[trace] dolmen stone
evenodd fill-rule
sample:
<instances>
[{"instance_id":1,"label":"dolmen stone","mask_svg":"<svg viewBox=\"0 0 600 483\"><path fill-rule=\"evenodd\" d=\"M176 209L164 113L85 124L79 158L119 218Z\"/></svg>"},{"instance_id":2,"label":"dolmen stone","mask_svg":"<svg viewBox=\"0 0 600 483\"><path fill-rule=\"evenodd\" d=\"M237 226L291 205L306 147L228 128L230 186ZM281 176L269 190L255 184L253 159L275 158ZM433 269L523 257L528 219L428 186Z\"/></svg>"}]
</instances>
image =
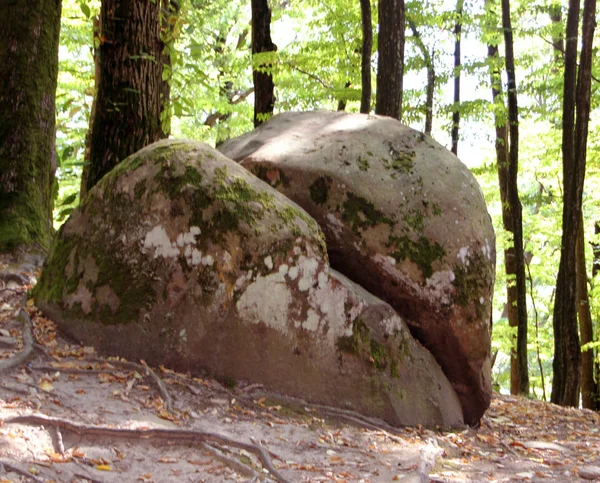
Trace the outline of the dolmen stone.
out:
<instances>
[{"instance_id":1,"label":"dolmen stone","mask_svg":"<svg viewBox=\"0 0 600 483\"><path fill-rule=\"evenodd\" d=\"M355 410L395 425L441 425L446 427L464 424L461 405L452 386L429 351L413 338L404 321L389 305L330 268L322 230L304 210L233 161L202 142L167 140L148 146L119 164L92 189L59 232L34 293L38 307L57 324L67 335L102 352L168 366L180 371L202 372L226 380L243 380L262 384L268 389L314 402Z\"/></svg>"},{"instance_id":2,"label":"dolmen stone","mask_svg":"<svg viewBox=\"0 0 600 483\"><path fill-rule=\"evenodd\" d=\"M427 136L405 126L391 118L339 112L280 113L254 131L222 144L220 150L302 207L317 221L325 234L331 266L391 305L408 324L413 335L431 352L454 387L463 407L465 422L475 425L489 406L492 394L490 357L491 335L491 308L495 269L495 235L482 193L473 175L457 157Z\"/></svg>"}]
</instances>

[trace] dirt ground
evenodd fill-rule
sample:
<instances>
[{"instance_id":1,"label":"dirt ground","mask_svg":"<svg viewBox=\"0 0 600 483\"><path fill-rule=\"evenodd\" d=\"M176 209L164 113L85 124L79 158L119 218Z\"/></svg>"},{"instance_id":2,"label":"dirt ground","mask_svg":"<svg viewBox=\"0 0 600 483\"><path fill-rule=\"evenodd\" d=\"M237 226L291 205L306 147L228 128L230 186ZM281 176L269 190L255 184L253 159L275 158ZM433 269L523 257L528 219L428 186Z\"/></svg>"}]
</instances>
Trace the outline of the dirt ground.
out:
<instances>
[{"instance_id":1,"label":"dirt ground","mask_svg":"<svg viewBox=\"0 0 600 483\"><path fill-rule=\"evenodd\" d=\"M150 368L142 362L100 357L93 348L69 344L60 337L53 322L41 316L27 295L39 271L39 258L29 256L17 263L0 257L0 483L23 481L50 482L213 482L242 481L317 482L451 482L582 481L600 479L600 416L592 411L563 408L545 402L496 395L478 430L463 428L452 431L418 427L392 428L381 422L350 412L316 405L264 391L261 386L240 382L232 388L200 375L178 374L164 367Z\"/></svg>"}]
</instances>

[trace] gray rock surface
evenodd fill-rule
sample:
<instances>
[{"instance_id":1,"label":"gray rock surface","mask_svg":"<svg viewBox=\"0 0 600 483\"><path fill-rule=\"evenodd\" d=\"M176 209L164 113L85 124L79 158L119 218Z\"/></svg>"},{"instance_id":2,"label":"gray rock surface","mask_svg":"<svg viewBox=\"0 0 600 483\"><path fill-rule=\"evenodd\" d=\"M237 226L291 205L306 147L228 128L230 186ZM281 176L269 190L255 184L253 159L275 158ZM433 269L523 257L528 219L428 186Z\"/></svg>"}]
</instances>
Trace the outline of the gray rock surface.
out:
<instances>
[{"instance_id":1,"label":"gray rock surface","mask_svg":"<svg viewBox=\"0 0 600 483\"><path fill-rule=\"evenodd\" d=\"M124 161L94 188L61 229L35 291L36 305L72 337L103 352L195 373L206 371L226 382L241 379L264 384L267 388L317 402L355 410L393 423L456 426L464 421L456 393L429 352L413 339L403 320L388 305L330 269L322 234L316 222L295 204L232 161L203 143L184 141L161 141L144 149Z\"/></svg>"},{"instance_id":2,"label":"gray rock surface","mask_svg":"<svg viewBox=\"0 0 600 483\"><path fill-rule=\"evenodd\" d=\"M281 113L250 133L224 143L220 150L297 203L316 219L325 234L332 266L390 304L407 321L414 336L430 350L453 385L461 401L466 423L476 424L489 405L491 396L490 357L490 319L495 267L495 236L481 190L469 170L451 153L430 138L415 131L390 118L335 112Z\"/></svg>"}]
</instances>

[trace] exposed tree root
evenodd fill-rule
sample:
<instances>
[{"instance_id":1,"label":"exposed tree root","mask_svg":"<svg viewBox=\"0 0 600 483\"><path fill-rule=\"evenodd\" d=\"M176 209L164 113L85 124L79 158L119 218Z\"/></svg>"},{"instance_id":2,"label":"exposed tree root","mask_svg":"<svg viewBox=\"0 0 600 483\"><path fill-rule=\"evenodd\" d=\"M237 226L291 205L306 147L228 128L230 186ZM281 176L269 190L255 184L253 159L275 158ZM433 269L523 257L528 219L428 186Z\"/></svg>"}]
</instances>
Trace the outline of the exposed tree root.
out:
<instances>
[{"instance_id":1,"label":"exposed tree root","mask_svg":"<svg viewBox=\"0 0 600 483\"><path fill-rule=\"evenodd\" d=\"M245 450L256 455L263 465L275 479L278 483L289 483L274 466L268 453L262 446L238 441L219 434L193 430L156 428L148 429L139 429L119 428L96 425L86 425L59 418L52 417L41 414L29 414L4 419L0 419L0 424L25 424L51 426L72 432L79 435L115 438L150 439L165 439L199 443L215 443Z\"/></svg>"},{"instance_id":2,"label":"exposed tree root","mask_svg":"<svg viewBox=\"0 0 600 483\"><path fill-rule=\"evenodd\" d=\"M31 319L25 310L20 309L17 319L21 322L23 329L22 335L23 339L23 350L18 354L8 359L0 361L0 370L5 370L13 368L25 362L31 355L33 351L33 344L34 346L32 331L32 324Z\"/></svg>"},{"instance_id":3,"label":"exposed tree root","mask_svg":"<svg viewBox=\"0 0 600 483\"><path fill-rule=\"evenodd\" d=\"M4 461L0 461L0 467L3 467L5 471L16 473L21 475L33 481L38 482L44 483L43 479L39 478L28 471L21 468L13 464Z\"/></svg>"},{"instance_id":4,"label":"exposed tree root","mask_svg":"<svg viewBox=\"0 0 600 483\"><path fill-rule=\"evenodd\" d=\"M371 430L383 432L391 441L403 443L403 440L397 437L403 434L401 428L397 428L381 420L363 415L354 411L342 409L324 405L310 403L302 399L290 396L265 392L261 391L252 392L252 397L265 397L285 404L304 409L308 408L321 414L336 419L354 424ZM249 396L241 396L245 399L249 399Z\"/></svg>"},{"instance_id":5,"label":"exposed tree root","mask_svg":"<svg viewBox=\"0 0 600 483\"><path fill-rule=\"evenodd\" d=\"M254 469L235 458L229 456L222 451L210 444L205 443L201 446L215 458L222 462L240 474L253 479L259 478L258 473Z\"/></svg>"}]
</instances>

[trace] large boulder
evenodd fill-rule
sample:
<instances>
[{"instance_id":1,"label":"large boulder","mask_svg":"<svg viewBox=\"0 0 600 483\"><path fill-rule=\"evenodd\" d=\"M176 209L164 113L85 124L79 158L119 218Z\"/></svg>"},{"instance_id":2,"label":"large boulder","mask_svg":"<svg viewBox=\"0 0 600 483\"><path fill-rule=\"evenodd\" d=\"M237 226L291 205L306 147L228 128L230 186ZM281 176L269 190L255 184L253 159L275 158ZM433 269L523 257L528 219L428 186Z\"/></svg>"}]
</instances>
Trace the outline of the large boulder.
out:
<instances>
[{"instance_id":1,"label":"large boulder","mask_svg":"<svg viewBox=\"0 0 600 483\"><path fill-rule=\"evenodd\" d=\"M491 397L490 358L491 307L495 265L495 236L481 190L469 170L451 153L430 138L387 117L319 111L280 114L254 131L225 143L220 150L298 204L317 220L325 234L332 266L390 304L409 324L412 334L430 350L455 388L463 407L466 423L476 424L489 405Z\"/></svg>"},{"instance_id":2,"label":"large boulder","mask_svg":"<svg viewBox=\"0 0 600 483\"><path fill-rule=\"evenodd\" d=\"M458 397L430 353L414 340L402 319L388 305L329 269L323 235L315 221L295 204L232 161L203 143L184 141L160 141L129 157L92 189L60 231L35 291L37 305L69 335L102 351L195 372L203 370L216 377L247 380L312 401L354 409L394 424L458 425L463 421Z\"/></svg>"}]
</instances>

